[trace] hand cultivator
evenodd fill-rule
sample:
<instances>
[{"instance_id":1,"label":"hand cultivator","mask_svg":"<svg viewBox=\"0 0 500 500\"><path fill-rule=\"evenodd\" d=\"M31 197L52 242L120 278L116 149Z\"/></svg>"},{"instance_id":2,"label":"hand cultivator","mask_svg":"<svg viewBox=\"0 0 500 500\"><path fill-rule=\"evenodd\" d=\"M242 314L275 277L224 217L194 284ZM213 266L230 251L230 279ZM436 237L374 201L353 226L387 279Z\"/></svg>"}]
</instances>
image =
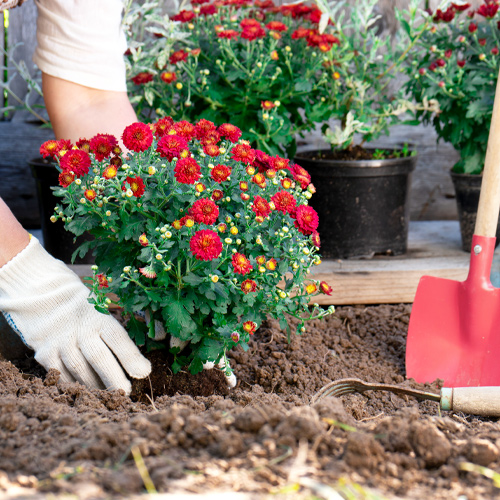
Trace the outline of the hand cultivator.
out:
<instances>
[{"instance_id":1,"label":"hand cultivator","mask_svg":"<svg viewBox=\"0 0 500 500\"><path fill-rule=\"evenodd\" d=\"M442 410L468 413L476 415L495 417L500 416L500 387L442 387L440 394L402 387L390 384L368 383L356 378L347 378L331 382L318 391L312 398L310 404L314 404L323 398L329 396L339 397L343 395L357 392L362 393L369 390L386 391L401 395L408 395L419 399L439 402Z\"/></svg>"}]
</instances>

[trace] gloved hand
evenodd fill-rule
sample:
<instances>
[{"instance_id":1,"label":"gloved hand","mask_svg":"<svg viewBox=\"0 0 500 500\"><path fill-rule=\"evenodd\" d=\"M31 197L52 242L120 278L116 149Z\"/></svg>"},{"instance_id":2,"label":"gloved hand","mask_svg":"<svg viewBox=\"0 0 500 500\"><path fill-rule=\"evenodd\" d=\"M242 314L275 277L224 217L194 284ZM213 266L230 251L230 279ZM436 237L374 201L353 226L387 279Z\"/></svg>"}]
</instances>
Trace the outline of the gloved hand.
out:
<instances>
[{"instance_id":1,"label":"gloved hand","mask_svg":"<svg viewBox=\"0 0 500 500\"><path fill-rule=\"evenodd\" d=\"M100 313L88 302L89 290L67 266L47 253L36 238L32 237L27 247L0 269L0 310L13 330L18 334L26 345L35 351L35 359L47 369L56 368L61 374L61 380L67 382L78 381L92 388L123 389L128 395L131 390L131 384L117 360L131 377L140 379L149 375L151 368L150 361L143 357L123 327L111 316Z\"/></svg>"},{"instance_id":2,"label":"gloved hand","mask_svg":"<svg viewBox=\"0 0 500 500\"><path fill-rule=\"evenodd\" d=\"M229 375L226 371L226 365L223 359L217 364L218 369L224 370L227 384L230 389L236 387L237 379L229 365ZM160 341L165 339L167 334L161 322L155 319L155 335L154 340ZM170 341L170 348L178 347L180 353L189 343L189 341L184 341L177 338L178 337L171 336ZM145 319L146 323L149 324L150 320L150 316L148 311L144 312L140 311L138 315ZM203 364L203 369L206 370L212 369L216 366L214 362L207 362Z\"/></svg>"}]
</instances>

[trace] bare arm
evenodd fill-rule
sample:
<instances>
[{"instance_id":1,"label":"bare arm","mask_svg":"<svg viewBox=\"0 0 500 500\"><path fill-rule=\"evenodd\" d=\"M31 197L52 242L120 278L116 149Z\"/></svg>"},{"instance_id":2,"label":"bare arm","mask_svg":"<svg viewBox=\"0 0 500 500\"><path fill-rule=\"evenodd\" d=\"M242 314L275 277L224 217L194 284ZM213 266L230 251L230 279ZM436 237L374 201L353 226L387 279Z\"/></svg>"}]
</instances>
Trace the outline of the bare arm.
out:
<instances>
[{"instance_id":1,"label":"bare arm","mask_svg":"<svg viewBox=\"0 0 500 500\"><path fill-rule=\"evenodd\" d=\"M81 138L90 138L99 133L113 134L119 140L124 129L128 125L137 121L135 113L128 99L126 92L106 91L87 87L43 73L42 78L42 84L45 104L57 139L68 139L75 141Z\"/></svg>"}]
</instances>

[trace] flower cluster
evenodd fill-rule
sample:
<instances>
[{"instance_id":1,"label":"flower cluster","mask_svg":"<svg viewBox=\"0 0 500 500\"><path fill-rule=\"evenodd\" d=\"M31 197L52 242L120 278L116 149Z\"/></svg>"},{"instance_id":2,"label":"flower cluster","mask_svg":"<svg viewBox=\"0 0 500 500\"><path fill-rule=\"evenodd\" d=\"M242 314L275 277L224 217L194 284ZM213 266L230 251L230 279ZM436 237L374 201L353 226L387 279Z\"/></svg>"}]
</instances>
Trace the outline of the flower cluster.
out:
<instances>
[{"instance_id":1,"label":"flower cluster","mask_svg":"<svg viewBox=\"0 0 500 500\"><path fill-rule=\"evenodd\" d=\"M500 20L499 3L494 0L485 0L478 8L473 9L470 4L462 2L450 3L447 8L427 13L428 21L426 29L419 38L409 71L410 80L408 88L417 101L433 99L439 101L439 113L422 112L422 119L433 124L439 138L452 144L460 154L460 160L452 169L457 172L479 174L483 169L500 58Z\"/></svg>"},{"instance_id":2,"label":"flower cluster","mask_svg":"<svg viewBox=\"0 0 500 500\"><path fill-rule=\"evenodd\" d=\"M92 248L96 258L94 285L96 306L105 311L110 299L104 294L114 293L125 313L130 313L129 329L131 337L140 345L154 337L154 320L160 321L170 335L191 343L190 355L176 358L175 370L186 364L196 373L206 361L221 361L229 349L239 344L245 348L249 339L268 314L279 319L286 327L285 312L302 319L298 331L303 331L303 320L322 317L334 310L308 306L315 294L331 294L330 285L309 278L310 267L320 263L317 213L307 204L314 190L307 171L283 158L254 149L241 136L240 128L228 123L217 126L204 118L195 124L187 121L174 122L169 116L153 124L134 123L123 130L122 141L128 152L123 154L115 137L102 134L88 140L82 139L74 146L66 141L48 141L41 146L41 154L57 159L61 188L55 193L63 198L52 220L62 219L67 229L77 236L88 230L96 238L83 244L78 251L81 255ZM133 313L147 312L148 325L136 320Z\"/></svg>"},{"instance_id":3,"label":"flower cluster","mask_svg":"<svg viewBox=\"0 0 500 500\"><path fill-rule=\"evenodd\" d=\"M130 93L139 116L145 120L153 113L160 116L169 115L178 120L196 121L202 117L217 123L231 122L243 130L253 145L269 154L282 154L285 149L291 157L294 153L296 135L311 129L318 120L331 113L326 102L321 100L333 72L331 61L336 59L334 53L339 43L333 24L329 24L323 32L319 27L321 12L314 4L310 6L304 3L276 6L272 0L257 0L252 3L245 0L194 1L192 10L182 10L171 19L186 36L172 42L167 38L170 31L167 21L153 31L150 38L137 42L132 31L129 35L130 49L128 53Z\"/></svg>"}]
</instances>

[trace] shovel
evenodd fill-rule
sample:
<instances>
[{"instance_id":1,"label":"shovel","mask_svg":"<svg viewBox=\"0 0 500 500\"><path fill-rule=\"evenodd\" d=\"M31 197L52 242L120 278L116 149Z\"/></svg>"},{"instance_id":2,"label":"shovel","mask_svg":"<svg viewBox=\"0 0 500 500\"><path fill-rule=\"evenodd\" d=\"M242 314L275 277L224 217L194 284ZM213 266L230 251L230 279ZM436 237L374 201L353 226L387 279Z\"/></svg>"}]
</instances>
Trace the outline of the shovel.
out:
<instances>
[{"instance_id":1,"label":"shovel","mask_svg":"<svg viewBox=\"0 0 500 500\"><path fill-rule=\"evenodd\" d=\"M427 276L422 277L418 286L410 317L406 353L406 375L420 383L431 382L439 378L446 387L473 386L500 386L500 289L494 288L489 279L495 244L495 237L500 205L500 76L497 84L476 222L472 242L468 278L462 282Z\"/></svg>"}]
</instances>

